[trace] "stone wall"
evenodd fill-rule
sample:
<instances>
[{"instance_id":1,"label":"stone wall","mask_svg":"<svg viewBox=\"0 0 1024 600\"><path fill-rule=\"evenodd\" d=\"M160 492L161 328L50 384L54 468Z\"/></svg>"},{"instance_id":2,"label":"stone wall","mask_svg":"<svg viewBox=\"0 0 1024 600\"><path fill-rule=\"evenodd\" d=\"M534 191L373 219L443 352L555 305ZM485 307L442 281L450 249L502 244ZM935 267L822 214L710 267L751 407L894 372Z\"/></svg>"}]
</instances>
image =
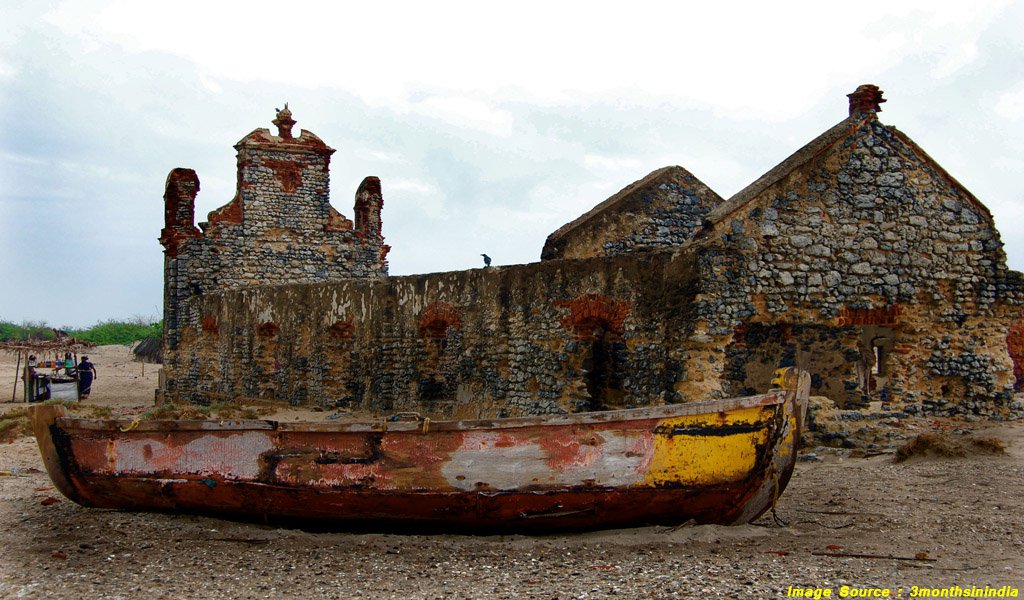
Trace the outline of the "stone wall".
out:
<instances>
[{"instance_id":1,"label":"stone wall","mask_svg":"<svg viewBox=\"0 0 1024 600\"><path fill-rule=\"evenodd\" d=\"M672 166L660 169L633 183L577 219L565 225L548 237L542 251L541 260L618 255L639 250L672 248L691 240L704 225L705 218L711 209L722 202L722 198L682 167Z\"/></svg>"},{"instance_id":2,"label":"stone wall","mask_svg":"<svg viewBox=\"0 0 1024 600\"><path fill-rule=\"evenodd\" d=\"M684 340L693 333L696 287L709 256L721 250L706 248L680 254L664 253L580 260L562 260L519 266L370 280L241 289L192 297L188 311L198 317L182 330L182 349L177 368L169 370L171 397L195 402L267 400L374 412L417 411L433 417L495 417L621 408L701 398L705 388L688 380Z\"/></svg>"},{"instance_id":3,"label":"stone wall","mask_svg":"<svg viewBox=\"0 0 1024 600\"><path fill-rule=\"evenodd\" d=\"M198 176L191 169L174 169L168 177L165 193L165 224L160 240L165 248L164 333L164 359L167 370L176 370L183 329L198 324L201 317L190 308L193 299L225 290L268 284L296 284L355 278L372 279L387 276L386 246L381 233L382 194L378 178L367 177L356 192L354 224L329 205L329 161L334 151L308 130L293 138L291 114L286 105L274 122L278 127L278 136L265 129L257 129L238 142L237 195L226 205L210 213L207 221L195 227L194 202L200 187ZM178 379L170 377L167 391L172 391Z\"/></svg>"},{"instance_id":4,"label":"stone wall","mask_svg":"<svg viewBox=\"0 0 1024 600\"><path fill-rule=\"evenodd\" d=\"M278 137L258 129L239 143L239 191L234 200L196 229L192 212L199 181L192 171L177 168L167 179L166 208L165 395L194 402L268 400L379 412L414 410L432 417L490 417L596 410L755 393L767 388L774 368L795 365L811 371L814 391L850 409L874 402L909 411L1007 414L1019 368L1024 276L1009 269L990 211L906 136L878 120L881 91L865 85L850 95L850 115L726 202L678 166L657 170L548 237L540 264L388 279L380 223L380 181L368 177L357 193L354 225L331 208L326 195L329 148L307 131L294 140L281 124Z\"/></svg>"},{"instance_id":5,"label":"stone wall","mask_svg":"<svg viewBox=\"0 0 1024 600\"><path fill-rule=\"evenodd\" d=\"M1008 271L1001 241L988 210L903 133L878 121L882 93L875 86L863 86L850 95L850 116L811 142L728 201L711 204L697 229L680 228L679 240L666 236L666 245L720 244L729 250L715 255L696 302L697 321L686 349L693 375L730 396L766 386L775 367L796 364L814 373L814 393L827 395L847 408L873 401L935 410L998 411L1008 401L1015 379L1007 341L1010 324L1024 300L1020 274ZM629 212L609 201L552 235L544 252L595 251L595 238L609 255L641 247L632 243L648 223L663 220L665 207L680 221L695 221L694 206L705 212L709 204L635 203ZM644 198L660 187L641 181L616 196ZM603 215L635 215L636 228L632 230Z\"/></svg>"},{"instance_id":6,"label":"stone wall","mask_svg":"<svg viewBox=\"0 0 1024 600\"><path fill-rule=\"evenodd\" d=\"M743 251L737 265L748 285L742 294L732 300L752 309L754 323L830 324L837 339L855 340L866 327L890 327L892 337L883 336L887 349L880 357L868 343L847 344L835 350L849 358L849 365L822 371L831 381L818 392L833 394L840 384L846 393L833 399L847 405L875 398L908 402L988 398L1007 399L1013 384L1012 364L1005 349L1008 311L1022 302L1021 288L1007 270L1002 245L988 211L902 134L881 124L873 115L847 121L849 131L825 150L779 180L757 191L734 210L713 214L712 235ZM883 385L872 386L864 373L876 370L879 359L888 373Z\"/></svg>"},{"instance_id":7,"label":"stone wall","mask_svg":"<svg viewBox=\"0 0 1024 600\"><path fill-rule=\"evenodd\" d=\"M1024 312L1012 323L1007 338L1007 347L1014 366L1013 372L1016 377L1016 382L1015 389L1019 390L1024 389Z\"/></svg>"}]
</instances>

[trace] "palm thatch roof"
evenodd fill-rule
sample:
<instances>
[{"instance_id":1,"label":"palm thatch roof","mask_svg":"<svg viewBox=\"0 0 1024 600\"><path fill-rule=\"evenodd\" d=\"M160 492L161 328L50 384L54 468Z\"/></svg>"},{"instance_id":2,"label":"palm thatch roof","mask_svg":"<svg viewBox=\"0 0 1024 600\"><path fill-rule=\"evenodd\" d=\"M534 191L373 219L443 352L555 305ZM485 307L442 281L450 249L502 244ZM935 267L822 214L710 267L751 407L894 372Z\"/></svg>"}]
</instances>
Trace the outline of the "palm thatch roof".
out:
<instances>
[{"instance_id":1,"label":"palm thatch roof","mask_svg":"<svg viewBox=\"0 0 1024 600\"><path fill-rule=\"evenodd\" d=\"M70 337L53 340L28 339L20 340L11 340L0 342L0 351L11 353L26 353L39 354L63 352L79 353L84 350L95 347L95 343Z\"/></svg>"},{"instance_id":2,"label":"palm thatch roof","mask_svg":"<svg viewBox=\"0 0 1024 600\"><path fill-rule=\"evenodd\" d=\"M162 338L149 337L143 339L136 344L132 350L136 360L143 362L162 364Z\"/></svg>"}]
</instances>

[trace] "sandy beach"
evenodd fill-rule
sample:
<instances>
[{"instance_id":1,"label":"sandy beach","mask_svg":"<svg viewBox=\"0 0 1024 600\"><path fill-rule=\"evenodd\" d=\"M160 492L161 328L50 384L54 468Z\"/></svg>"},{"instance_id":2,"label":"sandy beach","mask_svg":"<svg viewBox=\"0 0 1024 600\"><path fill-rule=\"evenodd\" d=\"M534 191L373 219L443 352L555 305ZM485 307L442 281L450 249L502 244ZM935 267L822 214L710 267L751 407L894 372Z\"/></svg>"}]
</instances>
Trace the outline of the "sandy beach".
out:
<instances>
[{"instance_id":1,"label":"sandy beach","mask_svg":"<svg viewBox=\"0 0 1024 600\"><path fill-rule=\"evenodd\" d=\"M734 527L686 525L538 536L417 535L398 531L314 532L179 514L132 513L79 507L55 491L41 463L33 438L23 435L0 447L0 598L669 598L784 598L831 590L831 597L871 592L906 597L976 588L1019 590L1024 574L1024 423L950 420L890 419L877 421L874 448L808 448L775 512L752 524ZM108 408L116 416L135 416L152 409L158 366L132 362L128 348L108 345L89 353L100 374L88 404ZM924 455L896 464L892 452L914 436L931 430L953 440L980 438L999 440L1006 452L950 458ZM10 403L15 356L1 355L0 412L23 410L24 403ZM284 419L325 419L325 413L292 411L275 415Z\"/></svg>"}]
</instances>

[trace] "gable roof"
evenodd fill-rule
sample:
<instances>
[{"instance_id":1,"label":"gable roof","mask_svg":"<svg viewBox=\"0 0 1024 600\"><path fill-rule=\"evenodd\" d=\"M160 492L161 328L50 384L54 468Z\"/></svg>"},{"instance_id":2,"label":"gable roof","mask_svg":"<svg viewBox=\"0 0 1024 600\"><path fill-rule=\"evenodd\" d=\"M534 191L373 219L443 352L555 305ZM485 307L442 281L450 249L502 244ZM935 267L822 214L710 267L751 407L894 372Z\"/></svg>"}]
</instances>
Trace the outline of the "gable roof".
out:
<instances>
[{"instance_id":1,"label":"gable roof","mask_svg":"<svg viewBox=\"0 0 1024 600\"><path fill-rule=\"evenodd\" d=\"M987 206L946 170L908 136L904 133L893 126L886 126L899 140L905 144L926 163L937 172L938 175L944 178L969 200L981 213L985 215L989 222L994 225L994 219L990 211ZM993 230L998 234L998 232L993 226Z\"/></svg>"},{"instance_id":2,"label":"gable roof","mask_svg":"<svg viewBox=\"0 0 1024 600\"><path fill-rule=\"evenodd\" d=\"M707 219L712 223L716 223L726 218L773 185L855 131L870 117L858 116L851 116L832 127L805 145L790 156L711 211Z\"/></svg>"},{"instance_id":3,"label":"gable roof","mask_svg":"<svg viewBox=\"0 0 1024 600\"><path fill-rule=\"evenodd\" d=\"M652 172L641 179L630 184L615 194L595 206L590 210L574 220L564 225L548 236L546 245L566 236L574 230L602 214L607 212L630 199L634 193L658 183L679 179L692 180L688 185L702 197L710 196L713 202L717 203L722 202L722 198L705 184L681 166L666 166Z\"/></svg>"},{"instance_id":4,"label":"gable roof","mask_svg":"<svg viewBox=\"0 0 1024 600\"><path fill-rule=\"evenodd\" d=\"M767 189L779 182L839 142L853 134L863 125L870 121L877 121L877 117L874 113L853 115L843 120L814 139L727 200L713 209L708 216L708 221L713 224L722 221L760 195ZM889 131L941 177L946 179L955 188L992 222L990 210L957 180L905 134L892 126L879 123Z\"/></svg>"}]
</instances>

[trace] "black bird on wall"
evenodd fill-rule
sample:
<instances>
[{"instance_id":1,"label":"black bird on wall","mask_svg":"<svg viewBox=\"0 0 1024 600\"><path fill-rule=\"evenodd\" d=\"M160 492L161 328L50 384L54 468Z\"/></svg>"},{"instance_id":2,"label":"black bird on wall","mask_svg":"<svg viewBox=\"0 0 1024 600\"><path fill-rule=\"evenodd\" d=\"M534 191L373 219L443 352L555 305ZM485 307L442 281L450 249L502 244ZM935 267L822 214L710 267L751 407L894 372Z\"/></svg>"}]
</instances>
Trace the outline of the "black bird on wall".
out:
<instances>
[{"instance_id":1,"label":"black bird on wall","mask_svg":"<svg viewBox=\"0 0 1024 600\"><path fill-rule=\"evenodd\" d=\"M490 266L491 264L492 259L486 254L480 254L483 258L485 266L485 268Z\"/></svg>"}]
</instances>

